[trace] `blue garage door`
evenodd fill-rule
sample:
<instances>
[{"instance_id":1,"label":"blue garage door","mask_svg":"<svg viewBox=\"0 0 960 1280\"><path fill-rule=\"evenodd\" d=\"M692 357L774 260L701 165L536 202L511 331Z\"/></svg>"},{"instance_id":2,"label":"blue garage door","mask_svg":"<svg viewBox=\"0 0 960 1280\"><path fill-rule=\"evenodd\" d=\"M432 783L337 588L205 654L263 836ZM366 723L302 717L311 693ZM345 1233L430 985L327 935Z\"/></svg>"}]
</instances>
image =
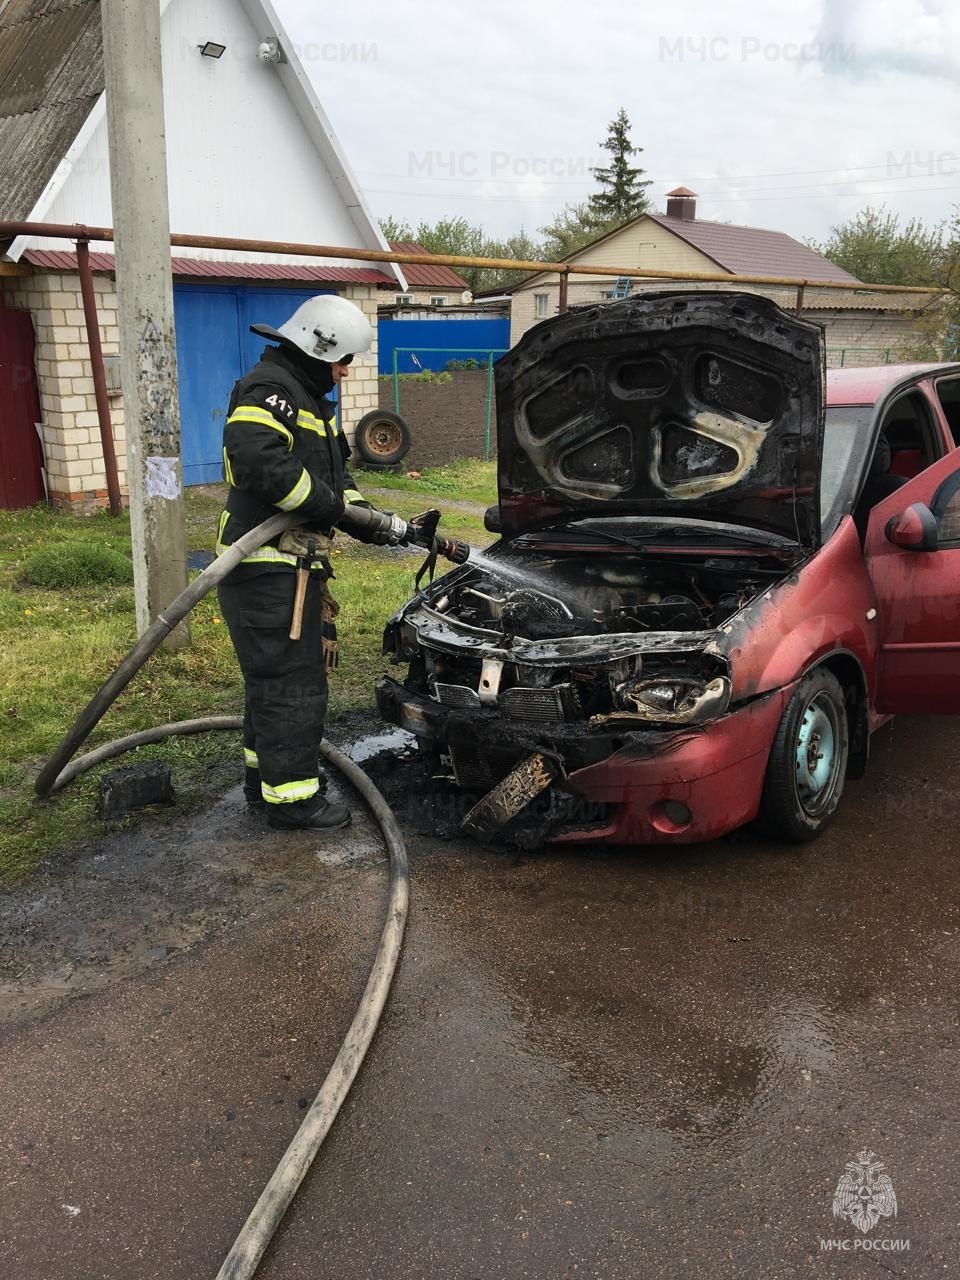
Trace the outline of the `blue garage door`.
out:
<instances>
[{"instance_id":1,"label":"blue garage door","mask_svg":"<svg viewBox=\"0 0 960 1280\"><path fill-rule=\"evenodd\" d=\"M173 286L179 379L183 473L185 486L222 481L222 435L225 413L234 382L257 361L265 345L263 339L249 332L250 323L263 323L276 326L284 322L304 300L324 291L307 288L281 288L177 283Z\"/></svg>"}]
</instances>

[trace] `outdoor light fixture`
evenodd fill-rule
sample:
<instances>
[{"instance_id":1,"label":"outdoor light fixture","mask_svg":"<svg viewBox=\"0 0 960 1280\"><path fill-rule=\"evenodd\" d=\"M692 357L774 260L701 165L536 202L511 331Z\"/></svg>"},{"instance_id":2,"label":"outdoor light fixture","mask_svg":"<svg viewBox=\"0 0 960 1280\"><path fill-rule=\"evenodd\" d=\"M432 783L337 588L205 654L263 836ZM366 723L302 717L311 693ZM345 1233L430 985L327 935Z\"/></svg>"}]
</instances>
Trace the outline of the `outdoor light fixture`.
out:
<instances>
[{"instance_id":1,"label":"outdoor light fixture","mask_svg":"<svg viewBox=\"0 0 960 1280\"><path fill-rule=\"evenodd\" d=\"M225 51L226 45L212 41L208 41L203 44L198 46L201 52L201 56L219 59Z\"/></svg>"},{"instance_id":2,"label":"outdoor light fixture","mask_svg":"<svg viewBox=\"0 0 960 1280\"><path fill-rule=\"evenodd\" d=\"M278 37L272 36L263 39L259 44L257 54L259 60L265 63L278 63L286 61Z\"/></svg>"}]
</instances>

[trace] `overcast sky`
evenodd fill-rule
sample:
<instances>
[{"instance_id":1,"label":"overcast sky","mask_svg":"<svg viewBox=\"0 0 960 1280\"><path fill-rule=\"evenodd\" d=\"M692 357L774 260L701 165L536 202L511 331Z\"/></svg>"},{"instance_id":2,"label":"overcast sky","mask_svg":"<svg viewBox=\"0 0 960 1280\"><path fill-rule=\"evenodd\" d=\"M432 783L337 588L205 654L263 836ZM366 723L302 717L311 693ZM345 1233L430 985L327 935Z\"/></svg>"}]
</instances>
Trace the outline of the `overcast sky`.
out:
<instances>
[{"instance_id":1,"label":"overcast sky","mask_svg":"<svg viewBox=\"0 0 960 1280\"><path fill-rule=\"evenodd\" d=\"M603 158L599 144L619 107L627 109L655 208L663 208L665 192L681 183L699 193L698 217L785 230L798 238L826 238L831 227L871 202L935 224L960 204L960 2L956 0L643 0L587 0L563 6L541 0L486 0L482 5L439 0L353 0L341 5L304 0L275 0L374 213L417 220L462 214L499 237L522 228L534 233L568 202L583 200L596 185L588 169Z\"/></svg>"}]
</instances>

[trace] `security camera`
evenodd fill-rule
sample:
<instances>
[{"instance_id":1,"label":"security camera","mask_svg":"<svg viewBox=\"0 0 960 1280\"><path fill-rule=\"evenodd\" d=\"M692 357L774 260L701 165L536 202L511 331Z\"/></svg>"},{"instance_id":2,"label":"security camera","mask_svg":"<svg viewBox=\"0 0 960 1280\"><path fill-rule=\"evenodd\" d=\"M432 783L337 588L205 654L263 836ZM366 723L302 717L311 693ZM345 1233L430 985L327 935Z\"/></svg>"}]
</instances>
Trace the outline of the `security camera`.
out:
<instances>
[{"instance_id":1,"label":"security camera","mask_svg":"<svg viewBox=\"0 0 960 1280\"><path fill-rule=\"evenodd\" d=\"M280 49L279 42L276 38L269 38L262 41L258 46L257 55L260 61L266 63L279 63L282 57Z\"/></svg>"}]
</instances>

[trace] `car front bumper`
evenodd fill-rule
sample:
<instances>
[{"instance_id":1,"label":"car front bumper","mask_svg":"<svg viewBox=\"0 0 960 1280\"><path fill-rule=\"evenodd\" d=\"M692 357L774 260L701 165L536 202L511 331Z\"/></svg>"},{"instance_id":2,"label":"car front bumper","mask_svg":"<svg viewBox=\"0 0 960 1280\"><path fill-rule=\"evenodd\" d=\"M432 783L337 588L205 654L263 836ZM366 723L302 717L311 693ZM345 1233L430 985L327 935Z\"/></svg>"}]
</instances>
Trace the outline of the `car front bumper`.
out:
<instances>
[{"instance_id":1,"label":"car front bumper","mask_svg":"<svg viewBox=\"0 0 960 1280\"><path fill-rule=\"evenodd\" d=\"M690 728L652 729L623 722L593 730L582 724L507 724L495 710L471 711L446 707L385 677L377 686L378 707L384 718L414 733L427 749L441 749L461 744L482 752L510 751L518 762L534 751L543 751L560 761L565 775L563 789L574 797L572 811L562 830L546 836L552 842L603 842L622 845L688 843L714 839L748 822L757 815L770 747L793 686L775 690L702 725ZM603 814L602 818L578 821L578 814Z\"/></svg>"}]
</instances>

